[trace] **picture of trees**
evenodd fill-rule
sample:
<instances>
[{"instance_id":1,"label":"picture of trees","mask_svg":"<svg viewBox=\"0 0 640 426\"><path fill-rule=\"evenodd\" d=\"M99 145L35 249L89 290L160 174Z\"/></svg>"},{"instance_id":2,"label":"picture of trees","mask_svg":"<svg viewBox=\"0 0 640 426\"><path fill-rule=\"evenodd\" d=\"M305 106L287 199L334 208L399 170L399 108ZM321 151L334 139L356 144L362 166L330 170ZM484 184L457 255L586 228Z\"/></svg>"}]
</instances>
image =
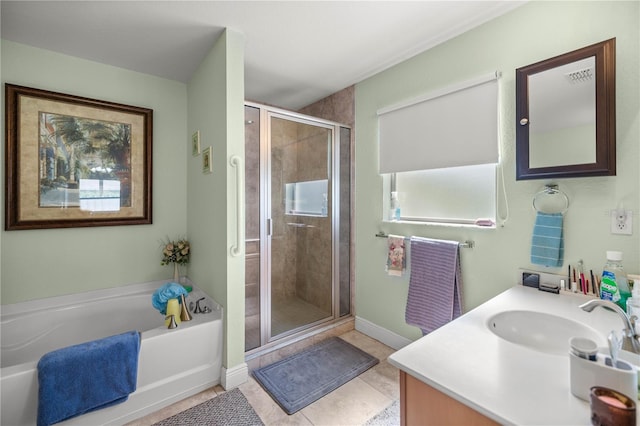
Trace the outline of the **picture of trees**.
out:
<instances>
[{"instance_id":1,"label":"picture of trees","mask_svg":"<svg viewBox=\"0 0 640 426\"><path fill-rule=\"evenodd\" d=\"M152 109L5 83L5 114L6 120L5 167L5 230L15 230L152 224L152 173L153 113Z\"/></svg>"},{"instance_id":2,"label":"picture of trees","mask_svg":"<svg viewBox=\"0 0 640 426\"><path fill-rule=\"evenodd\" d=\"M131 124L111 122L46 112L39 112L39 169L40 207L73 207L94 206L96 210L111 210L131 206Z\"/></svg>"}]
</instances>

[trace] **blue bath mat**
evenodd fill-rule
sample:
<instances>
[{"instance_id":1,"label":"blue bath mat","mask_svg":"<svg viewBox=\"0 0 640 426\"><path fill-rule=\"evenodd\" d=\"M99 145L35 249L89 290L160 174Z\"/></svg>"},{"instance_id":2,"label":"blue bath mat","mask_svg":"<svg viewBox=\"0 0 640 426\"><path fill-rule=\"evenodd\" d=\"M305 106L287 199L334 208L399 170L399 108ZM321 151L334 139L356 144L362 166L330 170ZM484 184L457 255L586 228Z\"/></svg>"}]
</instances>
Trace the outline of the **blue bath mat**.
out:
<instances>
[{"instance_id":1,"label":"blue bath mat","mask_svg":"<svg viewBox=\"0 0 640 426\"><path fill-rule=\"evenodd\" d=\"M289 357L254 371L253 376L278 404L289 414L293 414L354 378L379 362L376 358L337 337L333 337Z\"/></svg>"}]
</instances>

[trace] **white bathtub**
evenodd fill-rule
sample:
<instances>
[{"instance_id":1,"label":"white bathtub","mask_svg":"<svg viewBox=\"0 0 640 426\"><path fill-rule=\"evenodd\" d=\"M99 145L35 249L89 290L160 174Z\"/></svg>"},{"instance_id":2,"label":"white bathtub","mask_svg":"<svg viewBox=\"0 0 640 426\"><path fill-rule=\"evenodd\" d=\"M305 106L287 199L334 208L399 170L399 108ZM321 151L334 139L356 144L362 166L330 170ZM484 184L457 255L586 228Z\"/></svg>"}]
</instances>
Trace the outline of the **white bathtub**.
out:
<instances>
[{"instance_id":1,"label":"white bathtub","mask_svg":"<svg viewBox=\"0 0 640 426\"><path fill-rule=\"evenodd\" d=\"M133 330L141 331L141 343L138 366L137 389L124 403L76 417L59 424L72 425L121 424L135 419L220 383L222 359L223 332L221 307L208 297L200 302L201 306L208 306L212 311L206 314L192 314L193 320L181 323L177 329L166 329L163 316L151 305L151 294L165 282L160 281L2 306L0 335L1 345L0 391L1 397L0 424L11 426L36 424L38 392L37 363L42 355L52 350ZM187 298L187 305L206 295L195 287Z\"/></svg>"}]
</instances>

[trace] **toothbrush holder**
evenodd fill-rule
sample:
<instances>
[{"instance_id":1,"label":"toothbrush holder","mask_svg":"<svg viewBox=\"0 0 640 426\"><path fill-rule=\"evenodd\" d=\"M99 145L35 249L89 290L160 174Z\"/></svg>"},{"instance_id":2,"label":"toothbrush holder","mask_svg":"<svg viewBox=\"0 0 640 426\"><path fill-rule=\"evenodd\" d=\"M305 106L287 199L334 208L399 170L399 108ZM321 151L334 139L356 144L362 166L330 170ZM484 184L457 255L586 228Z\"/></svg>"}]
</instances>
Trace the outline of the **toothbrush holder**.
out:
<instances>
[{"instance_id":1,"label":"toothbrush holder","mask_svg":"<svg viewBox=\"0 0 640 426\"><path fill-rule=\"evenodd\" d=\"M634 401L637 397L638 387L638 377L636 367L629 363L623 360L617 360L615 369L613 366L611 358L602 354L598 353L595 360L591 360L579 357L572 353L569 353L570 371L570 381L571 393L575 396L586 401L590 401L590 391L592 387L597 386L610 388L621 393Z\"/></svg>"}]
</instances>

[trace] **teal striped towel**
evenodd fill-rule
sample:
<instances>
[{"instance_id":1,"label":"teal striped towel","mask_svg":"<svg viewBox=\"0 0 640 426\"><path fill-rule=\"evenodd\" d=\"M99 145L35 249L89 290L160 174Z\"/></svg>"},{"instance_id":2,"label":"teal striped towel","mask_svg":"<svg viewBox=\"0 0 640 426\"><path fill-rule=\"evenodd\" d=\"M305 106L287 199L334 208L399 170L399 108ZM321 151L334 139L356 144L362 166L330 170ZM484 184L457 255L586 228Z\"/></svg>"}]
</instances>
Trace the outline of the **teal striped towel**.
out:
<instances>
[{"instance_id":1,"label":"teal striped towel","mask_svg":"<svg viewBox=\"0 0 640 426\"><path fill-rule=\"evenodd\" d=\"M563 241L563 217L562 213L548 213L538 212L533 231L531 250L531 263L551 267L559 267L563 265L564 246Z\"/></svg>"}]
</instances>

